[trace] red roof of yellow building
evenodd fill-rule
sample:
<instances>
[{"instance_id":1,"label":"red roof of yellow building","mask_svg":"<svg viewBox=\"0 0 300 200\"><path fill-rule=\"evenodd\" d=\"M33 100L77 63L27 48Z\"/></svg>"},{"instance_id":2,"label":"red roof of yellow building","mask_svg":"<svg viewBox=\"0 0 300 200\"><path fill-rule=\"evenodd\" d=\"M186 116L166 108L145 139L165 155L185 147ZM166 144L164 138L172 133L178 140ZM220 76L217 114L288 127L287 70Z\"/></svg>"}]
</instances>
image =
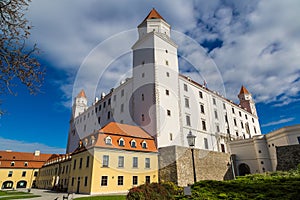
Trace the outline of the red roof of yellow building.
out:
<instances>
[{"instance_id":1,"label":"red roof of yellow building","mask_svg":"<svg viewBox=\"0 0 300 200\"><path fill-rule=\"evenodd\" d=\"M241 89L239 94L249 94L248 90L242 85Z\"/></svg>"},{"instance_id":2,"label":"red roof of yellow building","mask_svg":"<svg viewBox=\"0 0 300 200\"><path fill-rule=\"evenodd\" d=\"M55 154L38 154L27 152L20 152L4 151L0 151L0 168L41 168L44 163L51 157Z\"/></svg>"},{"instance_id":3,"label":"red roof of yellow building","mask_svg":"<svg viewBox=\"0 0 300 200\"><path fill-rule=\"evenodd\" d=\"M115 122L111 122L101 129L96 134L92 134L82 139L83 144L86 148L93 147L99 147L116 149L125 150L139 151L146 152L157 152L157 150L154 138L151 136L140 127L124 124L120 124ZM106 138L110 136L111 144L106 144ZM136 142L136 146L134 147L131 146L131 142L134 140ZM124 144L122 147L119 142L120 140L124 140ZM146 141L146 148L143 148L142 143ZM91 141L94 140L94 143Z\"/></svg>"}]
</instances>

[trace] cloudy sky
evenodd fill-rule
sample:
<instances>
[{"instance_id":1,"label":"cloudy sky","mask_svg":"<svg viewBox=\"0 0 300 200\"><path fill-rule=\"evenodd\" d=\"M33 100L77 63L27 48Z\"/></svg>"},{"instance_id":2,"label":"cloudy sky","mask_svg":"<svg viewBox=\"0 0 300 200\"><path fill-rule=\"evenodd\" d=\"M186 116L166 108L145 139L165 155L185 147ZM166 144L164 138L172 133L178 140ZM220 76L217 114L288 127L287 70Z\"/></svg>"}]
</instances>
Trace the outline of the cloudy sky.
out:
<instances>
[{"instance_id":1,"label":"cloudy sky","mask_svg":"<svg viewBox=\"0 0 300 200\"><path fill-rule=\"evenodd\" d=\"M232 1L200 1L169 0L157 1L123 0L124 1L84 0L33 0L26 15L33 27L30 42L37 43L41 51L39 59L47 69L45 83L40 94L31 97L23 87L14 88L18 96L1 96L2 102L1 108L7 112L0 118L0 149L10 149L22 151L32 151L37 148L46 151L63 152L66 145L69 119L71 113L70 109L73 97L81 88L85 89L91 101L102 92L107 92L113 87L117 86L121 80L130 75L131 63L131 47L137 39L136 28L148 14L151 9L155 8L171 26L173 39L179 46L180 66L181 73L188 75L202 84L205 79L210 89L216 90L236 102L238 93L241 85L245 85L252 94L256 102L261 125L262 132L266 133L281 127L300 123L300 26L298 22L300 15L300 0L286 0L258 1L252 0Z\"/></svg>"}]
</instances>

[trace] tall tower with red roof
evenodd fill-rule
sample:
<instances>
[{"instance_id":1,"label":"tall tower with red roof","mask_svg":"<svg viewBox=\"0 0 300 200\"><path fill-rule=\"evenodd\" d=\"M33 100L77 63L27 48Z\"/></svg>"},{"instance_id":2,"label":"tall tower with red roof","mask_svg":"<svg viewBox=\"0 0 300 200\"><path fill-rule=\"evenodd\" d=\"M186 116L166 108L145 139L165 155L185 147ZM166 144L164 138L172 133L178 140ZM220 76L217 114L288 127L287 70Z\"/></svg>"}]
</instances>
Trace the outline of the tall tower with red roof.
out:
<instances>
[{"instance_id":1,"label":"tall tower with red roof","mask_svg":"<svg viewBox=\"0 0 300 200\"><path fill-rule=\"evenodd\" d=\"M243 86L242 86L239 94L238 97L240 101L240 105L244 108L247 109L248 112L252 113L252 114L257 116L257 114L254 100L253 99L251 93L249 93L249 91Z\"/></svg>"},{"instance_id":2,"label":"tall tower with red roof","mask_svg":"<svg viewBox=\"0 0 300 200\"><path fill-rule=\"evenodd\" d=\"M74 118L81 114L82 113L88 108L87 103L87 98L85 93L84 90L81 90L79 94L75 97L72 109L72 113L73 117Z\"/></svg>"}]
</instances>

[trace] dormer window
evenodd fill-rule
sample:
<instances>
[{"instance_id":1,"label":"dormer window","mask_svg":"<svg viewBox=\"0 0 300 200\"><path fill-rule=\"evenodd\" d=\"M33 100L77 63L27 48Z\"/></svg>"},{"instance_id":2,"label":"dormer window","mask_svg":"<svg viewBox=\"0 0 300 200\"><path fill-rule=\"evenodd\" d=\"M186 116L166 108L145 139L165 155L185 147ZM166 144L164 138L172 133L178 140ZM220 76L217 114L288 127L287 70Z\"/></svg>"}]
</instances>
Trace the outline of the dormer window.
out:
<instances>
[{"instance_id":1,"label":"dormer window","mask_svg":"<svg viewBox=\"0 0 300 200\"><path fill-rule=\"evenodd\" d=\"M134 140L132 140L131 143L130 143L132 148L136 148L136 141Z\"/></svg>"},{"instance_id":2,"label":"dormer window","mask_svg":"<svg viewBox=\"0 0 300 200\"><path fill-rule=\"evenodd\" d=\"M143 149L147 149L147 142L145 141L142 142L142 147Z\"/></svg>"},{"instance_id":3,"label":"dormer window","mask_svg":"<svg viewBox=\"0 0 300 200\"><path fill-rule=\"evenodd\" d=\"M110 136L109 136L105 138L105 144L110 145L112 144L112 140Z\"/></svg>"},{"instance_id":4,"label":"dormer window","mask_svg":"<svg viewBox=\"0 0 300 200\"><path fill-rule=\"evenodd\" d=\"M119 141L119 146L124 146L124 142L125 143L123 138L120 138Z\"/></svg>"},{"instance_id":5,"label":"dormer window","mask_svg":"<svg viewBox=\"0 0 300 200\"><path fill-rule=\"evenodd\" d=\"M11 166L15 166L15 162L11 162Z\"/></svg>"},{"instance_id":6,"label":"dormer window","mask_svg":"<svg viewBox=\"0 0 300 200\"><path fill-rule=\"evenodd\" d=\"M24 166L27 167L28 166L28 162L24 162Z\"/></svg>"}]
</instances>

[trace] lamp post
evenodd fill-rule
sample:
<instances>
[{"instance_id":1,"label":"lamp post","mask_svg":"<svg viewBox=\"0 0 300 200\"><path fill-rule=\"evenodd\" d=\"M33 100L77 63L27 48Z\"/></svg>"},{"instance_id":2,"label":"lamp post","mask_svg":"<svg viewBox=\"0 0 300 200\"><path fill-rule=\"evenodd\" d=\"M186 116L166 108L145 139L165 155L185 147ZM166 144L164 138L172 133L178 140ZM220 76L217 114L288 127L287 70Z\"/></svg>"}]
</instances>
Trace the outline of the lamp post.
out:
<instances>
[{"instance_id":1,"label":"lamp post","mask_svg":"<svg viewBox=\"0 0 300 200\"><path fill-rule=\"evenodd\" d=\"M192 134L191 130L190 130L188 135L187 136L188 143L189 147L191 147L192 156L193 172L194 180L194 184L197 181L196 178L195 164L194 157L194 152L195 140L196 136Z\"/></svg>"}]
</instances>

